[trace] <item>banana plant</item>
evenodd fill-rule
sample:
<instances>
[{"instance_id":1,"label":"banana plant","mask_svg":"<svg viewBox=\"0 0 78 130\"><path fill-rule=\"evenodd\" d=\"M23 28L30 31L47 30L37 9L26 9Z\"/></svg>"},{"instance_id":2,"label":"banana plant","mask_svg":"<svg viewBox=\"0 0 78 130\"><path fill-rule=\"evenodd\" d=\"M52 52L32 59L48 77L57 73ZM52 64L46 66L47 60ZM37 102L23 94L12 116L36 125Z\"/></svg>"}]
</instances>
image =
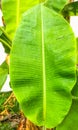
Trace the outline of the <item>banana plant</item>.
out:
<instances>
[{"instance_id":1,"label":"banana plant","mask_svg":"<svg viewBox=\"0 0 78 130\"><path fill-rule=\"evenodd\" d=\"M0 41L2 44L4 48L6 53L9 54L10 54L10 52L12 45L13 36L17 27L20 22L21 17L22 13L31 7L39 3L45 1L43 0L34 0L36 1L32 0L28 1L24 2L26 1L21 1L21 2L18 0L11 1L9 0L7 1L4 0L0 1L2 9L3 17L4 15L4 25L8 25L5 27L0 27ZM1 77L2 79L3 76L3 80L1 79L0 86L0 90L1 89L7 78L7 77L5 79L5 75L4 71L0 71L1 73ZM7 65L9 65L6 60L5 58L5 60L3 63L4 65L4 62L6 62ZM8 74L7 72L7 74L8 76L9 70L9 66L7 69ZM0 67L2 68L2 64ZM8 16L9 11L10 13ZM6 67L5 68L6 70Z\"/></svg>"},{"instance_id":2,"label":"banana plant","mask_svg":"<svg viewBox=\"0 0 78 130\"><path fill-rule=\"evenodd\" d=\"M72 30L69 23L65 20L64 16L67 14L61 12L65 12L67 7L73 6L76 3L72 1L71 6L68 2L68 0L62 0L62 2L59 0L50 1L52 0L34 0L36 1L30 0L25 1L15 0L12 1L8 0L2 0L2 10L4 19L6 26L5 30L1 28L0 38L5 49L10 55L10 64L9 69L11 86L16 97L26 117L36 125L42 126L43 130L46 130L46 128L52 128L58 130L67 130L71 129L72 130L77 129L78 125L77 111L78 103L77 85L77 50L76 39ZM75 127L71 127L72 124ZM73 123L75 119L75 124Z\"/></svg>"}]
</instances>

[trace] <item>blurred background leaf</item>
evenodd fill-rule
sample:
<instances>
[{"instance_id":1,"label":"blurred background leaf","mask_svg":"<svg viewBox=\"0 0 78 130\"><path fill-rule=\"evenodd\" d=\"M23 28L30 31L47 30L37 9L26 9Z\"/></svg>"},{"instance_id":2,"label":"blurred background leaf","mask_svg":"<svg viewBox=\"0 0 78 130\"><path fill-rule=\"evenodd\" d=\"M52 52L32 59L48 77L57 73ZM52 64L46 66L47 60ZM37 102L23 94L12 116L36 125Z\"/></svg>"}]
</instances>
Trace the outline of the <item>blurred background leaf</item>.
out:
<instances>
[{"instance_id":1,"label":"blurred background leaf","mask_svg":"<svg viewBox=\"0 0 78 130\"><path fill-rule=\"evenodd\" d=\"M14 36L14 34L20 22L22 15L25 11L29 9L35 5L36 5L46 0L19 0L21 1L17 0L11 0L5 1L7 0L2 0L2 10L4 19L6 26L6 31L9 35L11 38L12 40Z\"/></svg>"},{"instance_id":2,"label":"blurred background leaf","mask_svg":"<svg viewBox=\"0 0 78 130\"><path fill-rule=\"evenodd\" d=\"M9 37L7 33L6 33L2 27L0 27L0 41L2 44L5 50L5 52L9 54L11 49L12 43L12 42Z\"/></svg>"},{"instance_id":3,"label":"blurred background leaf","mask_svg":"<svg viewBox=\"0 0 78 130\"><path fill-rule=\"evenodd\" d=\"M78 130L78 98L76 101L76 99L72 101L72 105L70 110L68 114L60 125L57 126L56 130Z\"/></svg>"},{"instance_id":4,"label":"blurred background leaf","mask_svg":"<svg viewBox=\"0 0 78 130\"><path fill-rule=\"evenodd\" d=\"M76 16L78 15L78 1L75 2L72 2L64 6L64 7L61 12L62 13L64 17L73 16L77 15Z\"/></svg>"},{"instance_id":5,"label":"blurred background leaf","mask_svg":"<svg viewBox=\"0 0 78 130\"><path fill-rule=\"evenodd\" d=\"M5 60L0 66L0 89L1 89L7 78L8 72L8 66Z\"/></svg>"},{"instance_id":6,"label":"blurred background leaf","mask_svg":"<svg viewBox=\"0 0 78 130\"><path fill-rule=\"evenodd\" d=\"M61 0L63 1L57 0L46 0L45 5L51 9L55 10L56 12L60 12L62 10L66 3L68 3L68 0Z\"/></svg>"}]
</instances>

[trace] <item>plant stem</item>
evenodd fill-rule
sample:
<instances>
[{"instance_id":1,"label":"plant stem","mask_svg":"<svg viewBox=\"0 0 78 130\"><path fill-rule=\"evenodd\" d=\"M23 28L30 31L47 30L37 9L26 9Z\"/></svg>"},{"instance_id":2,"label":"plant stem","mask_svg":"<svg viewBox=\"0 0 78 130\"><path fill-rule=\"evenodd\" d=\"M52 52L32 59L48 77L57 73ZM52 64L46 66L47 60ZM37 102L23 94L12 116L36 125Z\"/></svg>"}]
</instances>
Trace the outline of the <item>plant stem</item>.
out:
<instances>
[{"instance_id":1,"label":"plant stem","mask_svg":"<svg viewBox=\"0 0 78 130\"><path fill-rule=\"evenodd\" d=\"M10 50L11 48L11 46L6 42L0 38L0 42L1 42L8 47L9 47Z\"/></svg>"},{"instance_id":2,"label":"plant stem","mask_svg":"<svg viewBox=\"0 0 78 130\"><path fill-rule=\"evenodd\" d=\"M0 29L5 35L9 40L11 43L12 41L8 35L1 26Z\"/></svg>"},{"instance_id":3,"label":"plant stem","mask_svg":"<svg viewBox=\"0 0 78 130\"><path fill-rule=\"evenodd\" d=\"M8 43L8 44L12 46L12 41L9 40L7 36L6 38L6 35L3 33L2 32L1 39L2 39Z\"/></svg>"},{"instance_id":4,"label":"plant stem","mask_svg":"<svg viewBox=\"0 0 78 130\"><path fill-rule=\"evenodd\" d=\"M42 130L46 130L46 127L44 126L43 125Z\"/></svg>"},{"instance_id":5,"label":"plant stem","mask_svg":"<svg viewBox=\"0 0 78 130\"><path fill-rule=\"evenodd\" d=\"M13 96L14 98L14 93L12 92L8 99L5 101L3 105L6 105Z\"/></svg>"}]
</instances>

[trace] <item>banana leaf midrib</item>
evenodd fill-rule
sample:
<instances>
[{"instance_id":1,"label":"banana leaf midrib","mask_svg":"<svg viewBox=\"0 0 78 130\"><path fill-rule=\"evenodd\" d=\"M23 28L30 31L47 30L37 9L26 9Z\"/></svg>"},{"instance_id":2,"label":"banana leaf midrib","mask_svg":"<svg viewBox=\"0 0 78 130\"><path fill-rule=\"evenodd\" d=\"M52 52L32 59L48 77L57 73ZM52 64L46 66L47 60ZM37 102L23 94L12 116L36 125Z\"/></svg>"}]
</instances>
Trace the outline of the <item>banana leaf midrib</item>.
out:
<instances>
[{"instance_id":1,"label":"banana leaf midrib","mask_svg":"<svg viewBox=\"0 0 78 130\"><path fill-rule=\"evenodd\" d=\"M44 21L43 17L44 19L43 15L44 17L43 12L43 6L41 4L41 23L42 37L42 70L43 72L42 73L43 77L42 75L43 79L43 119L45 122L46 116L46 74L45 69L46 71L45 64L45 53L44 40Z\"/></svg>"}]
</instances>

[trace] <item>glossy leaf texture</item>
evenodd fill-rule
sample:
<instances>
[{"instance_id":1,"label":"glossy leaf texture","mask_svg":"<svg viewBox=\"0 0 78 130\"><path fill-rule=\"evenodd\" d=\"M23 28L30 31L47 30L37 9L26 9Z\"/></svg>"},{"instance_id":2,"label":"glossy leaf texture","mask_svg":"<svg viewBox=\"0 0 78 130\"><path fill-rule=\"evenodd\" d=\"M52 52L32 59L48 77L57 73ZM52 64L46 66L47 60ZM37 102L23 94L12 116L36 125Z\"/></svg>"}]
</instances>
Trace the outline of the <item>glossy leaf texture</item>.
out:
<instances>
[{"instance_id":1,"label":"glossy leaf texture","mask_svg":"<svg viewBox=\"0 0 78 130\"><path fill-rule=\"evenodd\" d=\"M72 99L71 96L71 91L75 83L75 75L76 53L76 48L74 35L68 23L59 15L52 10L42 5L39 5L35 7L26 12L23 16L22 22L16 32L15 37L13 41L13 45L10 58L10 71L11 85L24 113L28 118L30 120L36 124L40 126L44 126L44 124L47 128L51 128L57 126L64 118L68 112L70 108Z\"/></svg>"},{"instance_id":2,"label":"glossy leaf texture","mask_svg":"<svg viewBox=\"0 0 78 130\"><path fill-rule=\"evenodd\" d=\"M2 0L2 10L4 19L6 26L6 30L12 40L14 36L14 34L15 32L18 26L18 25L20 22L22 14L23 13L27 10L31 8L33 6L40 3L41 2L45 1L43 0Z\"/></svg>"},{"instance_id":3,"label":"glossy leaf texture","mask_svg":"<svg viewBox=\"0 0 78 130\"><path fill-rule=\"evenodd\" d=\"M78 98L77 100L73 100L73 102L70 110L68 114L64 120L56 129L57 130L77 130L78 128Z\"/></svg>"},{"instance_id":4,"label":"glossy leaf texture","mask_svg":"<svg viewBox=\"0 0 78 130\"><path fill-rule=\"evenodd\" d=\"M61 0L63 1L57 0L46 0L45 5L51 9L56 10L54 11L59 12L64 8L65 4L69 3L68 2L68 0Z\"/></svg>"},{"instance_id":5,"label":"glossy leaf texture","mask_svg":"<svg viewBox=\"0 0 78 130\"><path fill-rule=\"evenodd\" d=\"M4 61L0 66L0 89L1 89L7 78L8 72L8 66L6 62Z\"/></svg>"}]
</instances>

